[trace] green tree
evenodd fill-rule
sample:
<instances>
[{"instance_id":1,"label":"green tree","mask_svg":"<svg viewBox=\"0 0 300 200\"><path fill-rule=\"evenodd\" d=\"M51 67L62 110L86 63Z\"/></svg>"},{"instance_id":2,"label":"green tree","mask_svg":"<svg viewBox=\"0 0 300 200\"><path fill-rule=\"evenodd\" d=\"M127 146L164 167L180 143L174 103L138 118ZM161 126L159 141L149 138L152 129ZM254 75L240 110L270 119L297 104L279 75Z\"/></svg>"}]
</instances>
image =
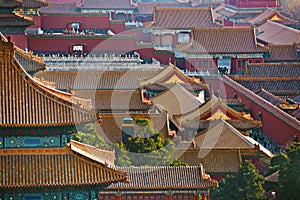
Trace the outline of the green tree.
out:
<instances>
[{"instance_id":1,"label":"green tree","mask_svg":"<svg viewBox=\"0 0 300 200\"><path fill-rule=\"evenodd\" d=\"M295 142L290 146L291 147L286 149L286 154L282 156L286 159L282 159L282 162L278 163L279 175L279 183L278 181L279 187L277 199L289 199L294 200L299 199L300 195L300 187L299 189L300 183L300 144L299 142Z\"/></svg>"},{"instance_id":2,"label":"green tree","mask_svg":"<svg viewBox=\"0 0 300 200\"><path fill-rule=\"evenodd\" d=\"M230 200L234 199L245 200L251 200L266 199L263 188L264 178L263 176L259 174L254 165L250 161L246 161L241 164L236 176L228 176L220 181L219 188L214 188L211 193L212 199L223 200Z\"/></svg>"},{"instance_id":3,"label":"green tree","mask_svg":"<svg viewBox=\"0 0 300 200\"><path fill-rule=\"evenodd\" d=\"M128 138L127 142L116 145L119 149L115 151L119 153L117 156L117 165L123 166L129 163L134 166L152 166L165 165L169 165L173 162L172 156L174 149L174 144L168 139L164 139L162 133L155 131L152 123L149 119L145 118L137 118L133 120L136 125L137 130L136 132L136 136L132 136ZM124 161L129 158L129 162L125 163Z\"/></svg>"},{"instance_id":4,"label":"green tree","mask_svg":"<svg viewBox=\"0 0 300 200\"><path fill-rule=\"evenodd\" d=\"M92 125L93 124L87 124L79 131L71 135L71 139L76 140L74 141L82 142L82 143L94 146L98 148L104 148L106 149L111 147L106 143L106 141L99 135L101 134L97 133L95 129Z\"/></svg>"},{"instance_id":5,"label":"green tree","mask_svg":"<svg viewBox=\"0 0 300 200\"><path fill-rule=\"evenodd\" d=\"M173 161L170 165L171 166L188 166L188 164L184 162L179 160L177 160Z\"/></svg>"}]
</instances>

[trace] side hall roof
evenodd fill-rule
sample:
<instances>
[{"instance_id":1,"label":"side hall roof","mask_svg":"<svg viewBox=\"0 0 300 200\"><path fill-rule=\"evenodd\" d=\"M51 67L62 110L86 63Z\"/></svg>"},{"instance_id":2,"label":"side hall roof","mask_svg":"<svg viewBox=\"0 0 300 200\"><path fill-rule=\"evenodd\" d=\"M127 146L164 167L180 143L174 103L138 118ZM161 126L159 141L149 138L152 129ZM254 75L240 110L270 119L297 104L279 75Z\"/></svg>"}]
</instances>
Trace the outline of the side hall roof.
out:
<instances>
[{"instance_id":1,"label":"side hall roof","mask_svg":"<svg viewBox=\"0 0 300 200\"><path fill-rule=\"evenodd\" d=\"M91 122L97 119L95 113L90 110L91 106L88 101L74 96L74 95L56 90L47 86L33 78L25 71L23 67L17 59L15 55L15 47L9 36L8 39L1 35L0 46L0 54L2 58L0 62L1 69L0 70L1 75L0 80L1 83L0 88L1 92L0 97L1 101L0 110L2 114L0 121L0 127L38 127L61 126L72 126L78 124Z\"/></svg>"},{"instance_id":2,"label":"side hall roof","mask_svg":"<svg viewBox=\"0 0 300 200\"><path fill-rule=\"evenodd\" d=\"M198 166L153 166L131 167L121 167L121 170L128 171L129 175L130 182L126 184L124 183L118 183L110 185L107 190L149 190L160 189L185 190L189 189L192 190L209 188L214 187L218 187L218 184L216 180L212 180L209 175L206 174L202 165L198 164Z\"/></svg>"},{"instance_id":3,"label":"side hall roof","mask_svg":"<svg viewBox=\"0 0 300 200\"><path fill-rule=\"evenodd\" d=\"M63 148L26 149L0 149L0 166L2 175L6 178L1 178L0 185L0 191L22 189L37 187L44 187L85 186L94 186L105 185L116 182L128 180L126 174L121 170L115 168L110 161L106 162L105 158L100 160L97 155L107 155L111 154L107 150L102 150L74 141L72 141Z\"/></svg>"}]
</instances>

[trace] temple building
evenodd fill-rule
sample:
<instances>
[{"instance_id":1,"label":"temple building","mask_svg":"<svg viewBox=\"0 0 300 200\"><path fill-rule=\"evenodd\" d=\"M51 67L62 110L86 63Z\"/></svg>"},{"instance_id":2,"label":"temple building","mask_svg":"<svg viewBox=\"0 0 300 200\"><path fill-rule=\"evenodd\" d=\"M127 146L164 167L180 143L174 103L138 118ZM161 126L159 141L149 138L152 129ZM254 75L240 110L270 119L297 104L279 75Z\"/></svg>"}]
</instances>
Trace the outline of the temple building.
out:
<instances>
[{"instance_id":1,"label":"temple building","mask_svg":"<svg viewBox=\"0 0 300 200\"><path fill-rule=\"evenodd\" d=\"M268 164L273 154L255 140L247 135L243 134L228 123L222 119L219 119L208 128L203 131L198 132L195 136L192 141L179 142L176 147L176 156L179 156L179 159L191 165L195 165L197 163L203 163L207 170L211 175L214 178L219 180L227 175L235 174L238 170L240 164L245 160L251 160L259 170L263 171L267 169Z\"/></svg>"},{"instance_id":2,"label":"temple building","mask_svg":"<svg viewBox=\"0 0 300 200\"><path fill-rule=\"evenodd\" d=\"M31 55L15 47L9 36L7 40L2 34L0 44L1 83L1 116L0 141L1 172L4 177L0 184L0 199L74 199L78 200L83 199L97 199L100 189L105 187L109 184L121 181L127 181L127 175L121 170L114 169L114 151L103 150L70 140L70 134L74 133L80 130L85 124L97 121L97 114L91 110L92 108L90 100L77 97L72 94L56 90L48 86L46 82L41 82L31 77L25 70L17 58L15 52L30 57ZM31 63L36 62L32 60Z\"/></svg>"},{"instance_id":3,"label":"temple building","mask_svg":"<svg viewBox=\"0 0 300 200\"><path fill-rule=\"evenodd\" d=\"M213 12L211 7L203 8L160 8L156 7L153 12L153 21L145 24L151 31L153 35L154 50L172 50L176 45L181 44L188 43L192 27L203 28L218 27L214 20Z\"/></svg>"},{"instance_id":4,"label":"temple building","mask_svg":"<svg viewBox=\"0 0 300 200\"><path fill-rule=\"evenodd\" d=\"M189 71L207 71L211 74L216 74L219 70L226 74L234 74L243 72L246 62L260 63L264 63L264 54L267 50L263 46L257 43L254 28L230 28L193 28L191 34L191 39L189 43L177 46L175 56L185 58L185 68ZM241 41L243 41L243 45L241 45Z\"/></svg>"},{"instance_id":5,"label":"temple building","mask_svg":"<svg viewBox=\"0 0 300 200\"><path fill-rule=\"evenodd\" d=\"M109 141L118 142L122 141L122 125L124 122L123 118L150 118L153 122L154 128L162 132L164 136L169 137L170 131L168 125L168 115L165 110L157 107L151 102L152 97L164 92L177 83L180 87L185 88L185 94L189 93L192 96L198 97L203 102L207 96L209 96L207 85L203 84L199 79L190 78L185 75L175 66L171 64L162 69L152 64L151 66L152 70L140 70L144 65L133 65L125 70L113 70L109 69L101 70L103 63L98 63L98 68L93 68L92 72L84 69L83 65L79 71L70 71L66 69L41 71L34 74L35 77L54 83L56 88L65 91L69 88L78 96L92 99L92 104L94 109L101 112L102 123L100 125L102 130L99 130ZM117 68L117 65L113 68Z\"/></svg>"},{"instance_id":6,"label":"temple building","mask_svg":"<svg viewBox=\"0 0 300 200\"><path fill-rule=\"evenodd\" d=\"M94 12L101 13L107 13L109 14L111 19L114 20L121 20L126 22L130 22L135 21L135 14L137 10L137 5L133 4L131 0L113 0L115 1L107 0L84 0L81 5L77 7L77 11L84 13L90 13Z\"/></svg>"}]
</instances>

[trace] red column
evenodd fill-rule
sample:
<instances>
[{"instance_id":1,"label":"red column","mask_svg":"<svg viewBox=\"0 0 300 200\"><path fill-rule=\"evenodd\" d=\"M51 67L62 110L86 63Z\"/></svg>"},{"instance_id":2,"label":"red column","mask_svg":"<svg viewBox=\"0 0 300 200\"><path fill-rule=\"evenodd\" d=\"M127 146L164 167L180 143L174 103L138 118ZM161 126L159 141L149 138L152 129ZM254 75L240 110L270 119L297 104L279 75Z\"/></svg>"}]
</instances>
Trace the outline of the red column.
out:
<instances>
[{"instance_id":1,"label":"red column","mask_svg":"<svg viewBox=\"0 0 300 200\"><path fill-rule=\"evenodd\" d=\"M205 194L203 193L201 194L202 200L206 199L205 198Z\"/></svg>"},{"instance_id":2,"label":"red column","mask_svg":"<svg viewBox=\"0 0 300 200\"><path fill-rule=\"evenodd\" d=\"M199 198L199 194L194 194L194 200L198 200Z\"/></svg>"},{"instance_id":3,"label":"red column","mask_svg":"<svg viewBox=\"0 0 300 200\"><path fill-rule=\"evenodd\" d=\"M116 12L114 12L113 15L113 20L116 20L117 16Z\"/></svg>"},{"instance_id":4,"label":"red column","mask_svg":"<svg viewBox=\"0 0 300 200\"><path fill-rule=\"evenodd\" d=\"M170 194L166 194L166 200L172 200L172 195Z\"/></svg>"},{"instance_id":5,"label":"red column","mask_svg":"<svg viewBox=\"0 0 300 200\"><path fill-rule=\"evenodd\" d=\"M134 13L131 14L132 18L133 23L135 21L135 17Z\"/></svg>"},{"instance_id":6,"label":"red column","mask_svg":"<svg viewBox=\"0 0 300 200\"><path fill-rule=\"evenodd\" d=\"M128 22L128 13L126 13L126 22Z\"/></svg>"},{"instance_id":7,"label":"red column","mask_svg":"<svg viewBox=\"0 0 300 200\"><path fill-rule=\"evenodd\" d=\"M160 35L160 46L162 46L162 35Z\"/></svg>"},{"instance_id":8,"label":"red column","mask_svg":"<svg viewBox=\"0 0 300 200\"><path fill-rule=\"evenodd\" d=\"M117 194L117 200L121 200L121 194Z\"/></svg>"},{"instance_id":9,"label":"red column","mask_svg":"<svg viewBox=\"0 0 300 200\"><path fill-rule=\"evenodd\" d=\"M208 192L207 196L207 200L210 200L210 194Z\"/></svg>"}]
</instances>

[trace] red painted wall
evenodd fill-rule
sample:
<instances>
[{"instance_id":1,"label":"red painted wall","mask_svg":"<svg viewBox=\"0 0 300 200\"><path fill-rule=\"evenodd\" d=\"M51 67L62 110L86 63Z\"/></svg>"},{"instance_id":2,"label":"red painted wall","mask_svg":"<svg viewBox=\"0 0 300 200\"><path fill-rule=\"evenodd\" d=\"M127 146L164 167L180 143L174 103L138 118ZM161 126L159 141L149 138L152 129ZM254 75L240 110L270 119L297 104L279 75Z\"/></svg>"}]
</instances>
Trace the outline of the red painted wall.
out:
<instances>
[{"instance_id":1,"label":"red painted wall","mask_svg":"<svg viewBox=\"0 0 300 200\"><path fill-rule=\"evenodd\" d=\"M225 4L233 6L239 8L254 8L271 7L280 7L280 1L278 0L226 0L225 3Z\"/></svg>"},{"instance_id":2,"label":"red painted wall","mask_svg":"<svg viewBox=\"0 0 300 200\"><path fill-rule=\"evenodd\" d=\"M8 34L12 36L12 40L15 44L18 47L22 49L28 48L28 44L27 35L23 34ZM9 35L3 35L6 37Z\"/></svg>"},{"instance_id":3,"label":"red painted wall","mask_svg":"<svg viewBox=\"0 0 300 200\"><path fill-rule=\"evenodd\" d=\"M68 24L74 22L78 22L81 24L81 28L84 29L108 29L109 27L109 15L101 16L74 16L61 16L57 15L51 16L53 15L46 16L48 15L45 15L41 16L41 25L43 29L62 29L62 30L66 29Z\"/></svg>"},{"instance_id":4,"label":"red painted wall","mask_svg":"<svg viewBox=\"0 0 300 200\"><path fill-rule=\"evenodd\" d=\"M31 26L27 27L30 28L41 28L41 16L32 16L34 21L35 21L35 24Z\"/></svg>"},{"instance_id":5,"label":"red painted wall","mask_svg":"<svg viewBox=\"0 0 300 200\"><path fill-rule=\"evenodd\" d=\"M125 23L117 24L119 23L111 23L109 24L109 28L113 33L117 34L121 34L125 32L126 28Z\"/></svg>"},{"instance_id":6,"label":"red painted wall","mask_svg":"<svg viewBox=\"0 0 300 200\"><path fill-rule=\"evenodd\" d=\"M160 62L161 64L166 65L168 64L170 59L171 59L171 62L174 63L174 53L170 52L155 52L154 48L153 47L151 48L138 48L137 47L136 52L139 53L142 59L145 58L149 58L147 59L154 58Z\"/></svg>"},{"instance_id":7,"label":"red painted wall","mask_svg":"<svg viewBox=\"0 0 300 200\"><path fill-rule=\"evenodd\" d=\"M207 78L204 77L205 81L209 84L211 89L213 87L215 94L217 89L222 98L227 98L231 99L234 92L238 95L236 96L243 101L245 105L245 109L250 110L254 119L258 119L257 113L260 112L262 113L262 130L264 134L272 138L276 142L282 145L286 145L290 144L293 140L292 136L297 135L300 139L300 132L298 131L288 123L282 120L280 116L274 112L278 109L274 105L274 110L275 111L270 111L266 109L266 105L255 101L250 98L250 95L246 95L242 94L239 90L237 90L234 84L228 84L218 80L207 77ZM251 91L248 92L254 95Z\"/></svg>"},{"instance_id":8,"label":"red painted wall","mask_svg":"<svg viewBox=\"0 0 300 200\"><path fill-rule=\"evenodd\" d=\"M78 44L83 45L86 52L90 52L95 53L102 51L102 52L121 53L126 53L131 51L135 49L136 47L135 39L121 38L115 38L113 37L108 39L98 38L87 38L78 36L73 38L62 37L58 38L48 38L28 37L28 48L38 53L48 53L53 52L66 53L70 53L70 48L71 50L72 45Z\"/></svg>"}]
</instances>

